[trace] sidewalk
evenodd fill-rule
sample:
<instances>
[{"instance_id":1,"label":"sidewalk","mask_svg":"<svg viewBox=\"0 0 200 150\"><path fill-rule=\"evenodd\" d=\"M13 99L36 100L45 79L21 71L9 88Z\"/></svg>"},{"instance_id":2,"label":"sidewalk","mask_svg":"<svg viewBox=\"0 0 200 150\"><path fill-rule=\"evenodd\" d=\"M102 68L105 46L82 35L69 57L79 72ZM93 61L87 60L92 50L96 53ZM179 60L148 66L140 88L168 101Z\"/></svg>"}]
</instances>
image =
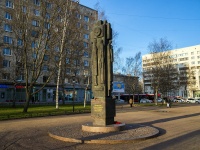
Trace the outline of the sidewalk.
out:
<instances>
[{"instance_id":1,"label":"sidewalk","mask_svg":"<svg viewBox=\"0 0 200 150\"><path fill-rule=\"evenodd\" d=\"M91 150L95 149L100 150L120 150L124 149L129 150L149 150L164 149L168 150L173 149L180 150L184 149L191 150L198 150L200 146L199 140L200 136L200 129L199 131L200 123L200 105L196 104L176 104L174 107L172 104L172 108L165 108L167 107L160 108L155 106L147 107L135 107L131 108L126 105L121 109L117 109L117 113L115 119L117 121L123 122L127 124L135 124L146 125L154 127L158 129L161 133L158 137L142 141L132 143L124 144L117 144L112 145L108 144L82 144L63 142L52 138L47 135L48 131L54 128L61 126L65 127L70 126L75 127L72 129L76 130L75 126L78 124L82 124L93 121L90 114L67 115L65 116L54 116L38 118L22 119L3 121L0 122L0 134L1 140L0 145L0 149L16 149L20 150L33 149L45 150L49 149L70 150Z\"/></svg>"}]
</instances>

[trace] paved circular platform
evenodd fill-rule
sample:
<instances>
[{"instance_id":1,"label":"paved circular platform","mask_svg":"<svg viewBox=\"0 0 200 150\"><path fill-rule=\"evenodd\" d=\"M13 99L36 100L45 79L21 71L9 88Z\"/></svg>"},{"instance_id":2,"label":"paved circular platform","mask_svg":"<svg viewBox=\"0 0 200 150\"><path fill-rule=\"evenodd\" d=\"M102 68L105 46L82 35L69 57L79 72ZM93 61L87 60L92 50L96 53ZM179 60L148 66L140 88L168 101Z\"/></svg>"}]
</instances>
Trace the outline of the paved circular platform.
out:
<instances>
[{"instance_id":1,"label":"paved circular platform","mask_svg":"<svg viewBox=\"0 0 200 150\"><path fill-rule=\"evenodd\" d=\"M108 144L129 143L131 143L140 140L144 140L150 138L152 138L159 135L159 130L153 127L143 125L139 124L126 124L124 130L122 131L111 132L107 133L93 132L88 132L82 131L82 126L81 124L73 125L75 124L63 127L58 127L53 129L48 132L49 136L54 138L60 140L68 142L85 143L89 143Z\"/></svg>"}]
</instances>

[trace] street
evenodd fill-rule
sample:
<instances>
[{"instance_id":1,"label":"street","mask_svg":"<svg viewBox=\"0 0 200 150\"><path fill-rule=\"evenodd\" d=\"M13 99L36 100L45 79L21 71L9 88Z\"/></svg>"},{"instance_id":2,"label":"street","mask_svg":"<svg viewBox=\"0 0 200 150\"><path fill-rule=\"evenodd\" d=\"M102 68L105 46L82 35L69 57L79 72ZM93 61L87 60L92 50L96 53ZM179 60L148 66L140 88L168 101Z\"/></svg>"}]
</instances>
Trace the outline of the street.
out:
<instances>
[{"instance_id":1,"label":"street","mask_svg":"<svg viewBox=\"0 0 200 150\"><path fill-rule=\"evenodd\" d=\"M14 120L0 121L0 140L1 138L0 147L1 150L29 150L33 149L42 150L86 150L109 150L120 150L124 149L129 150L175 150L173 149L180 150L186 149L189 150L200 150L200 141L199 143L200 135L200 104L173 104L172 108L160 107L156 106L142 107L134 107L130 108L128 104L123 107L117 107L117 111L116 115L115 120L129 124L134 123L147 125L152 126L160 130L160 135L154 138L127 144L87 144L69 143L56 140L48 136L48 132L49 130L58 126L66 126L75 124L80 123L91 122L92 120L89 114L67 115L25 119L18 119Z\"/></svg>"}]
</instances>

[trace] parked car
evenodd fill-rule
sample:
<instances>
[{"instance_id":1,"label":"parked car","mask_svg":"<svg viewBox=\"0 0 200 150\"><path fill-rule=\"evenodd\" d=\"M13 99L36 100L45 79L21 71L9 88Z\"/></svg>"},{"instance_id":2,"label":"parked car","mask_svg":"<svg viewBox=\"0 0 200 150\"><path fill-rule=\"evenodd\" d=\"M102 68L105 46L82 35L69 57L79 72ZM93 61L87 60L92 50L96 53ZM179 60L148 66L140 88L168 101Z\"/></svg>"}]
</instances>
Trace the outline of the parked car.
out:
<instances>
[{"instance_id":1,"label":"parked car","mask_svg":"<svg viewBox=\"0 0 200 150\"><path fill-rule=\"evenodd\" d=\"M196 103L200 104L200 99L196 99Z\"/></svg>"},{"instance_id":2,"label":"parked car","mask_svg":"<svg viewBox=\"0 0 200 150\"><path fill-rule=\"evenodd\" d=\"M196 100L193 98L189 98L185 101L188 103L196 103Z\"/></svg>"},{"instance_id":3,"label":"parked car","mask_svg":"<svg viewBox=\"0 0 200 150\"><path fill-rule=\"evenodd\" d=\"M154 101L144 98L140 100L140 103L152 103Z\"/></svg>"},{"instance_id":4,"label":"parked car","mask_svg":"<svg viewBox=\"0 0 200 150\"><path fill-rule=\"evenodd\" d=\"M126 102L122 99L116 99L115 102L118 103L123 103Z\"/></svg>"},{"instance_id":5,"label":"parked car","mask_svg":"<svg viewBox=\"0 0 200 150\"><path fill-rule=\"evenodd\" d=\"M173 101L173 102L180 103L185 102L183 99L179 98L175 98Z\"/></svg>"},{"instance_id":6,"label":"parked car","mask_svg":"<svg viewBox=\"0 0 200 150\"><path fill-rule=\"evenodd\" d=\"M162 98L158 98L157 101L158 102L163 102L163 99Z\"/></svg>"}]
</instances>

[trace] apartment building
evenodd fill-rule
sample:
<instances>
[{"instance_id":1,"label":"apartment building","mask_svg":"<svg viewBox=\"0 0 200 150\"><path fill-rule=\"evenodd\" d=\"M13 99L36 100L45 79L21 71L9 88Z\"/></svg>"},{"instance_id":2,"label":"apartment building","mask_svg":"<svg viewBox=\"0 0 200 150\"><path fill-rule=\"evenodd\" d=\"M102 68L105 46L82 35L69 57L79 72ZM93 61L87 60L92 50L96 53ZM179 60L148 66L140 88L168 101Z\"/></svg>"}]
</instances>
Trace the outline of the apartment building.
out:
<instances>
[{"instance_id":1,"label":"apartment building","mask_svg":"<svg viewBox=\"0 0 200 150\"><path fill-rule=\"evenodd\" d=\"M177 70L179 76L185 72L192 71L193 75L192 79L195 81L193 85L188 86L186 81L185 85L183 84L180 85L178 89L174 90L169 93L169 96L173 96L190 97L200 97L200 45L196 45L194 46L193 46L177 49L170 50L170 55L169 57ZM147 93L154 93L154 89L153 89L151 80L145 72L149 72L147 70L152 67L153 62L151 54L147 54L142 56L143 69L144 75L143 79L144 85L144 91ZM181 77L178 77L177 80L179 79L180 80L179 83L182 81L180 79Z\"/></svg>"},{"instance_id":2,"label":"apartment building","mask_svg":"<svg viewBox=\"0 0 200 150\"><path fill-rule=\"evenodd\" d=\"M15 25L10 23L14 17L13 11L20 8L15 6L16 5L26 4L21 6L20 6L22 14L23 13L29 12L31 18L27 24L29 28L32 30L29 37L26 34L26 39L37 38L38 34L39 28L42 28L41 25L44 25L45 30L48 30L53 25L45 20L50 19L53 14L52 9L55 9L53 0L46 0L45 2L41 0L0 0L0 16L1 20L0 25L0 29L1 33L0 38L0 44L1 54L0 60L2 64L0 76L0 102L12 101L16 96L16 101L25 101L25 78L23 74L17 77L17 82L13 82L14 73L11 68L16 66L17 61L16 54L16 47L20 49L24 46L23 41L15 36L14 35L14 31ZM76 16L78 20L74 26L76 26L78 31L82 28L79 39L81 39L83 46L78 49L82 49L82 53L80 60L83 62L81 68L85 68L80 71L76 70L80 80L76 80L76 82L71 82L72 75L69 68L65 68L68 76L65 80L65 89L64 93L66 96L66 100L72 100L73 94L74 89L75 91L75 100L79 101L84 99L86 86L88 90L89 88L90 66L90 34L92 27L93 23L98 19L97 11L86 6L84 6L75 1L70 1L73 3L78 3L79 10ZM51 102L55 100L56 90L56 82L55 78L48 82L42 90L35 94L34 97L35 101ZM43 84L47 79L47 73L49 69L49 66L53 64L49 59L52 53L50 53L44 57L45 64L42 69L43 72L38 79L36 84L34 84L34 91L40 89ZM36 48L38 44L34 41L30 43L32 49ZM55 43L51 42L51 44L58 52L60 48ZM56 24L63 21L63 17L62 19L58 16ZM87 92L88 97L91 97L91 90ZM66 63L70 63L70 58L66 58ZM45 46L46 50L53 48ZM72 43L74 39L67 39ZM45 6L42 9L42 1ZM55 60L59 58L58 56L55 56ZM33 58L37 56L34 53ZM72 62L77 64L78 62ZM44 10L46 11L44 15ZM69 12L68 14L73 14ZM46 33L43 34L46 36ZM32 58L29 60L32 61ZM75 30L72 32L76 32Z\"/></svg>"}]
</instances>

